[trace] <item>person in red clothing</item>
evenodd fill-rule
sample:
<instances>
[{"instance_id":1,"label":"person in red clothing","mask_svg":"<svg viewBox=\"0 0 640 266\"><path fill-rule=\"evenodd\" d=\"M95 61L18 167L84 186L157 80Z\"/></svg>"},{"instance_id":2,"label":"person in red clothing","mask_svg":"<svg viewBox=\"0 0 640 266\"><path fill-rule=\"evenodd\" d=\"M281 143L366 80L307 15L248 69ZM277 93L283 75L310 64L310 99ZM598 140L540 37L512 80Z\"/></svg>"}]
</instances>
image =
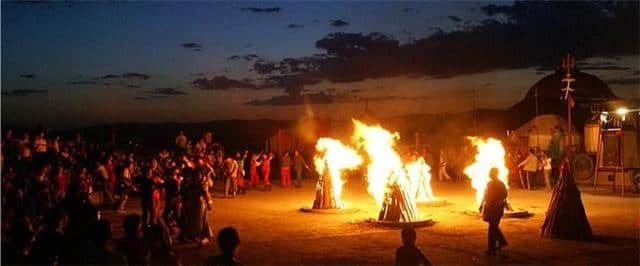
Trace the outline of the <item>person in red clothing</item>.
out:
<instances>
[{"instance_id":1,"label":"person in red clothing","mask_svg":"<svg viewBox=\"0 0 640 266\"><path fill-rule=\"evenodd\" d=\"M113 161L113 156L109 155L106 160L105 167L107 172L108 178L105 185L105 189L109 198L111 199L111 203L115 202L114 201L113 199L115 190L116 182L116 172L115 167Z\"/></svg>"},{"instance_id":2,"label":"person in red clothing","mask_svg":"<svg viewBox=\"0 0 640 266\"><path fill-rule=\"evenodd\" d=\"M291 182L291 163L292 165L291 159L288 152L286 152L281 159L280 164L280 172L281 184L280 182L281 187L285 188L290 186Z\"/></svg>"},{"instance_id":3,"label":"person in red clothing","mask_svg":"<svg viewBox=\"0 0 640 266\"><path fill-rule=\"evenodd\" d=\"M263 182L264 188L265 190L269 190L271 189L270 178L270 167L271 161L273 158L273 153L268 153L270 154L263 154L262 157L262 162L261 167L262 165Z\"/></svg>"},{"instance_id":4,"label":"person in red clothing","mask_svg":"<svg viewBox=\"0 0 640 266\"><path fill-rule=\"evenodd\" d=\"M56 176L56 180L55 181L57 186L57 190L56 196L58 200L60 200L64 198L66 194L66 191L69 180L67 174L62 166L58 166Z\"/></svg>"},{"instance_id":5,"label":"person in red clothing","mask_svg":"<svg viewBox=\"0 0 640 266\"><path fill-rule=\"evenodd\" d=\"M249 185L253 188L255 188L259 182L260 177L258 173L258 168L261 164L262 162L261 160L262 154L257 154L253 153L250 160L249 175Z\"/></svg>"}]
</instances>

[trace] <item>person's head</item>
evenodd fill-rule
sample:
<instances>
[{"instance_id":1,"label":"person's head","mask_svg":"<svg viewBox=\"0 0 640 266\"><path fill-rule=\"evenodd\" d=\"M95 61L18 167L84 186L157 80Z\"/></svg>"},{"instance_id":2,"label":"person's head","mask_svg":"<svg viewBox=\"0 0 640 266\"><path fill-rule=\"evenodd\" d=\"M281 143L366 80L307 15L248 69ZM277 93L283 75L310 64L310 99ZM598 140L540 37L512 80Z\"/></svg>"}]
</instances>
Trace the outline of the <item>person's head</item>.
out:
<instances>
[{"instance_id":1,"label":"person's head","mask_svg":"<svg viewBox=\"0 0 640 266\"><path fill-rule=\"evenodd\" d=\"M494 167L490 169L489 176L491 180L497 180L497 179L499 175L499 169L495 167Z\"/></svg>"},{"instance_id":2,"label":"person's head","mask_svg":"<svg viewBox=\"0 0 640 266\"><path fill-rule=\"evenodd\" d=\"M535 149L534 148L530 148L529 151L529 153L534 154L535 153Z\"/></svg>"},{"instance_id":3,"label":"person's head","mask_svg":"<svg viewBox=\"0 0 640 266\"><path fill-rule=\"evenodd\" d=\"M294 153L295 156L298 156L299 155L299 151L297 150L295 150Z\"/></svg>"},{"instance_id":4,"label":"person's head","mask_svg":"<svg viewBox=\"0 0 640 266\"><path fill-rule=\"evenodd\" d=\"M404 247L405 246L414 246L416 241L416 233L414 229L412 228L405 228L401 231L401 235Z\"/></svg>"},{"instance_id":5,"label":"person's head","mask_svg":"<svg viewBox=\"0 0 640 266\"><path fill-rule=\"evenodd\" d=\"M183 130L180 130L178 134L179 136L183 136L184 134Z\"/></svg>"},{"instance_id":6,"label":"person's head","mask_svg":"<svg viewBox=\"0 0 640 266\"><path fill-rule=\"evenodd\" d=\"M238 246L240 242L239 235L236 229L230 227L226 227L221 230L218 234L217 240L221 251L225 254L233 254Z\"/></svg>"},{"instance_id":7,"label":"person's head","mask_svg":"<svg viewBox=\"0 0 640 266\"><path fill-rule=\"evenodd\" d=\"M131 237L137 237L141 227L140 228L141 224L140 222L141 220L140 215L136 214L128 214L130 215L126 215L123 221L123 227L125 231L126 236Z\"/></svg>"},{"instance_id":8,"label":"person's head","mask_svg":"<svg viewBox=\"0 0 640 266\"><path fill-rule=\"evenodd\" d=\"M235 154L235 158L239 158L237 159L241 158L241 154L238 150Z\"/></svg>"}]
</instances>

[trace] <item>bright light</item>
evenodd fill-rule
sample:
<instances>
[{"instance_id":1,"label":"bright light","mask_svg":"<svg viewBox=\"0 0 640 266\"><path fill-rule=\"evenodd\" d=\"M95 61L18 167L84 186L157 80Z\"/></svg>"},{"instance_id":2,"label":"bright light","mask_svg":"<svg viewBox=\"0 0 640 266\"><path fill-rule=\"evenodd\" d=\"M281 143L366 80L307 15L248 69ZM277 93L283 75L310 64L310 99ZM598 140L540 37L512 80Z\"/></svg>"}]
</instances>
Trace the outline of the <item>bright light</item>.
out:
<instances>
[{"instance_id":1,"label":"bright light","mask_svg":"<svg viewBox=\"0 0 640 266\"><path fill-rule=\"evenodd\" d=\"M322 177L325 178L331 178L331 185L332 185L334 201L336 202L337 208L343 208L345 207L341 199L341 193L344 182L342 175L343 170L354 169L363 162L362 157L359 156L356 151L347 146L344 145L338 140L327 138L321 138L317 141L316 148L316 154L314 157L314 164L318 174L323 175L325 166L328 167L330 177Z\"/></svg>"},{"instance_id":2,"label":"bright light","mask_svg":"<svg viewBox=\"0 0 640 266\"><path fill-rule=\"evenodd\" d=\"M489 175L490 169L496 167L499 171L498 178L508 189L508 169L506 168L505 157L505 151L502 143L498 140L493 138L483 139L476 137L467 137L477 149L477 153L475 156L475 162L464 169L464 173L471 179L472 186L476 191L476 201L479 206L482 201L487 184L490 180Z\"/></svg>"},{"instance_id":3,"label":"bright light","mask_svg":"<svg viewBox=\"0 0 640 266\"><path fill-rule=\"evenodd\" d=\"M626 115L629 111L628 109L624 107L621 107L616 110L616 113L621 116L623 122L624 120L625 122Z\"/></svg>"},{"instance_id":4,"label":"bright light","mask_svg":"<svg viewBox=\"0 0 640 266\"><path fill-rule=\"evenodd\" d=\"M608 112L605 111L600 114L600 119L601 123L607 123Z\"/></svg>"}]
</instances>

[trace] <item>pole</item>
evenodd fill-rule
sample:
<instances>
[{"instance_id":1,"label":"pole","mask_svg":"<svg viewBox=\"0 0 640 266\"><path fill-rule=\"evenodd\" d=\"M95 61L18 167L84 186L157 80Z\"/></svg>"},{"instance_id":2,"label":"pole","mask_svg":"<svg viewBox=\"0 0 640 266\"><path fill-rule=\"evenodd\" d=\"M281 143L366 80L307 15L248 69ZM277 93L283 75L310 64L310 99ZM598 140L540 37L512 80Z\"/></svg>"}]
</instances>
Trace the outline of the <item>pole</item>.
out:
<instances>
[{"instance_id":1,"label":"pole","mask_svg":"<svg viewBox=\"0 0 640 266\"><path fill-rule=\"evenodd\" d=\"M572 145L572 109L571 104L573 100L572 98L573 98L571 94L569 94L567 98L567 102L568 122L568 147L571 151Z\"/></svg>"},{"instance_id":2,"label":"pole","mask_svg":"<svg viewBox=\"0 0 640 266\"><path fill-rule=\"evenodd\" d=\"M534 125L536 129L537 132L536 137L536 145L539 149L540 145L539 140L540 130L538 127L537 118L539 113L538 104L538 89L537 85L534 89L535 101L535 110Z\"/></svg>"}]
</instances>

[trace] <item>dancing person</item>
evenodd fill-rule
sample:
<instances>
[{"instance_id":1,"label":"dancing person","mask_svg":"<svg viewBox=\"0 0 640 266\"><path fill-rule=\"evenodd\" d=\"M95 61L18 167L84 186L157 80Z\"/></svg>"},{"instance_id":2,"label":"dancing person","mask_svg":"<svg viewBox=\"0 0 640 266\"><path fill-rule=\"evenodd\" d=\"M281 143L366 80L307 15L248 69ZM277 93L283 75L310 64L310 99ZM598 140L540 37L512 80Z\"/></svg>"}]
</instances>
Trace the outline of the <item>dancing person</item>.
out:
<instances>
[{"instance_id":1,"label":"dancing person","mask_svg":"<svg viewBox=\"0 0 640 266\"><path fill-rule=\"evenodd\" d=\"M175 144L178 152L180 154L184 154L182 153L186 152L187 141L188 141L186 136L184 135L184 131L180 130L175 140Z\"/></svg>"},{"instance_id":2,"label":"dancing person","mask_svg":"<svg viewBox=\"0 0 640 266\"><path fill-rule=\"evenodd\" d=\"M254 188L258 185L260 177L258 172L258 168L261 164L262 162L261 157L262 159L262 154L257 154L253 153L250 159L249 172L249 183L252 188Z\"/></svg>"},{"instance_id":3,"label":"dancing person","mask_svg":"<svg viewBox=\"0 0 640 266\"><path fill-rule=\"evenodd\" d=\"M125 213L125 206L131 192L133 188L133 175L135 167L135 163L132 161L126 161L126 165L122 171L119 187L120 187L120 201L118 206L117 211L121 213Z\"/></svg>"},{"instance_id":4,"label":"dancing person","mask_svg":"<svg viewBox=\"0 0 640 266\"><path fill-rule=\"evenodd\" d=\"M231 157L224 160L224 167L225 189L225 197L228 198L235 197L237 190L237 184L238 166L237 161Z\"/></svg>"},{"instance_id":5,"label":"dancing person","mask_svg":"<svg viewBox=\"0 0 640 266\"><path fill-rule=\"evenodd\" d=\"M280 185L282 188L286 188L290 186L291 182L291 163L292 165L291 159L288 152L286 152L281 159L280 164Z\"/></svg>"},{"instance_id":6,"label":"dancing person","mask_svg":"<svg viewBox=\"0 0 640 266\"><path fill-rule=\"evenodd\" d=\"M415 229L411 228L404 228L401 232L403 246L399 247L396 251L396 265L423 265L428 266L432 265L430 261L415 244L416 240L416 234Z\"/></svg>"},{"instance_id":7,"label":"dancing person","mask_svg":"<svg viewBox=\"0 0 640 266\"><path fill-rule=\"evenodd\" d=\"M304 169L309 170L309 167L305 161L303 157L298 150L295 150L294 155L293 161L293 165L295 173L296 182L295 185L298 189L302 187L302 174Z\"/></svg>"},{"instance_id":8,"label":"dancing person","mask_svg":"<svg viewBox=\"0 0 640 266\"><path fill-rule=\"evenodd\" d=\"M170 230L177 222L177 217L180 217L180 186L183 178L180 174L180 169L176 167L172 171L172 173L165 183L165 207L163 213L163 218Z\"/></svg>"},{"instance_id":9,"label":"dancing person","mask_svg":"<svg viewBox=\"0 0 640 266\"><path fill-rule=\"evenodd\" d=\"M496 251L507 245L507 241L499 228L499 224L504 212L504 209L508 207L507 200L507 190L505 186L498 178L499 170L496 168L491 168L489 174L490 180L487 184L483 199L480 205L480 210L482 213L484 221L489 223L488 232L488 247L486 254L489 256L495 255Z\"/></svg>"},{"instance_id":10,"label":"dancing person","mask_svg":"<svg viewBox=\"0 0 640 266\"><path fill-rule=\"evenodd\" d=\"M261 167L263 178L263 182L264 190L271 190L270 177L271 162L274 156L272 152L268 154L263 154L262 156L262 160Z\"/></svg>"},{"instance_id":11,"label":"dancing person","mask_svg":"<svg viewBox=\"0 0 640 266\"><path fill-rule=\"evenodd\" d=\"M238 171L236 179L238 181L236 181L239 192L243 194L246 193L245 172L245 161L248 155L248 151L245 150L243 153L237 152L236 151L235 158L236 162L238 166Z\"/></svg>"},{"instance_id":12,"label":"dancing person","mask_svg":"<svg viewBox=\"0 0 640 266\"><path fill-rule=\"evenodd\" d=\"M446 169L447 165L447 163L445 155L443 150L440 150L439 157L439 165L438 176L440 181L449 180L451 180L451 178Z\"/></svg>"}]
</instances>

